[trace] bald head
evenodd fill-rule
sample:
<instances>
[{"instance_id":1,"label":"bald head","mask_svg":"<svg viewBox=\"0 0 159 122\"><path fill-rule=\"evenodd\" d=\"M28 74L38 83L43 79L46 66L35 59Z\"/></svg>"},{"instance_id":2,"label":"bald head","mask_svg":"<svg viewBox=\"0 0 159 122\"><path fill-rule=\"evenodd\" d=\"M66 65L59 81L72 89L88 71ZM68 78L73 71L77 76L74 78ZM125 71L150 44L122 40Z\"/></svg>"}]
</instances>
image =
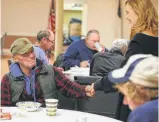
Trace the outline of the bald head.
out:
<instances>
[{"instance_id":1,"label":"bald head","mask_svg":"<svg viewBox=\"0 0 159 122\"><path fill-rule=\"evenodd\" d=\"M92 34L97 35L99 35L99 31L92 29L93 30L89 30L86 37L89 38Z\"/></svg>"},{"instance_id":2,"label":"bald head","mask_svg":"<svg viewBox=\"0 0 159 122\"><path fill-rule=\"evenodd\" d=\"M40 30L37 35L37 41L39 42L44 38L49 38L50 40L54 40L54 36L55 37L53 32L49 29L44 29L46 30Z\"/></svg>"},{"instance_id":3,"label":"bald head","mask_svg":"<svg viewBox=\"0 0 159 122\"><path fill-rule=\"evenodd\" d=\"M47 29L39 31L39 33L37 35L37 43L36 44L41 48L44 50L49 50L51 47L52 46L54 45L54 34L51 30Z\"/></svg>"}]
</instances>

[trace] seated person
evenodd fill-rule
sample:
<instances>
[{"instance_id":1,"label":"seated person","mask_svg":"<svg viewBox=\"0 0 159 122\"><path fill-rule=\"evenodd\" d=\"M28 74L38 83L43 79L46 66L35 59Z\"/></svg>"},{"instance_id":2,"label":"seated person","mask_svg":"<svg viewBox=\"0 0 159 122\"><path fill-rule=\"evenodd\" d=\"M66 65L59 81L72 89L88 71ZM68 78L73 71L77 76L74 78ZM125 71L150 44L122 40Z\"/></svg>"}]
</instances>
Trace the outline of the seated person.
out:
<instances>
[{"instance_id":1,"label":"seated person","mask_svg":"<svg viewBox=\"0 0 159 122\"><path fill-rule=\"evenodd\" d=\"M115 70L109 73L108 78L111 82L115 84L115 88L117 88L124 96L123 104L128 105L129 107L132 111L129 116L127 122L158 122L158 75L159 71L158 73L159 58L151 55L146 55L138 54L129 58L128 62L126 64L123 68Z\"/></svg>"},{"instance_id":2,"label":"seated person","mask_svg":"<svg viewBox=\"0 0 159 122\"><path fill-rule=\"evenodd\" d=\"M70 44L70 42L68 42L65 40L63 44L63 52L58 55L54 63L54 67L55 66L59 68L61 67L62 68L65 70L64 63L63 65L64 53L65 53L67 49Z\"/></svg>"},{"instance_id":3,"label":"seated person","mask_svg":"<svg viewBox=\"0 0 159 122\"><path fill-rule=\"evenodd\" d=\"M54 34L51 30L47 29L46 30L42 30L38 32L37 37L37 39L36 46L34 46L35 54L36 54L36 58L40 60L45 64L49 64L49 61L47 55L46 57L46 52L50 50L50 49L54 44Z\"/></svg>"},{"instance_id":4,"label":"seated person","mask_svg":"<svg viewBox=\"0 0 159 122\"><path fill-rule=\"evenodd\" d=\"M109 72L115 69L120 68L121 63L125 60L124 54L126 53L128 46L128 41L124 39L115 39L117 40L113 41L112 47L109 52L102 53L98 53L94 55L92 61L90 65L90 75L93 76L106 76L108 73Z\"/></svg>"},{"instance_id":5,"label":"seated person","mask_svg":"<svg viewBox=\"0 0 159 122\"><path fill-rule=\"evenodd\" d=\"M17 102L22 101L33 101L42 103L42 105L45 105L45 99L52 98L57 98L57 90L61 92L64 95L68 97L77 98L87 98L87 96L91 96L88 91L88 86L85 87L78 84L74 82L72 82L59 70L55 67L50 65L43 64L40 60L36 59L32 43L26 38L19 38L14 41L11 46L11 52L13 56L14 63L10 65L10 69L9 73L5 74L2 79L1 84L1 105L6 106L11 106L16 104Z\"/></svg>"},{"instance_id":6,"label":"seated person","mask_svg":"<svg viewBox=\"0 0 159 122\"><path fill-rule=\"evenodd\" d=\"M77 41L71 44L68 48L64 56L64 65L66 69L70 69L70 67L78 66L79 67L89 67L89 65L91 62L93 55L98 52L98 50L95 45L96 42L100 42L100 36L98 31L96 30L90 30L87 34L87 35L86 39ZM104 52L105 50L104 46L100 45L102 48L102 50L100 51Z\"/></svg>"}]
</instances>

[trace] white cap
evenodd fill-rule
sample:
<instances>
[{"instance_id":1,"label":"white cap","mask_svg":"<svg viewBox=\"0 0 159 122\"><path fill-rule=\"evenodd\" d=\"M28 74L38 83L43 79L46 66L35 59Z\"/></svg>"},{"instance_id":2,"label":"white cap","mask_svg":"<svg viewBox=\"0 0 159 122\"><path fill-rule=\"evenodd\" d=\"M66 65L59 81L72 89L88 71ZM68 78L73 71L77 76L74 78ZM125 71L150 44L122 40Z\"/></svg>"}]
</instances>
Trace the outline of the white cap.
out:
<instances>
[{"instance_id":1,"label":"white cap","mask_svg":"<svg viewBox=\"0 0 159 122\"><path fill-rule=\"evenodd\" d=\"M158 76L159 76L158 72L159 58L151 55L138 54L130 57L126 64L123 68L115 70L109 73L108 76L109 80L114 83L120 83L129 81L129 80L135 84L137 84L146 87L154 88L158 88Z\"/></svg>"}]
</instances>

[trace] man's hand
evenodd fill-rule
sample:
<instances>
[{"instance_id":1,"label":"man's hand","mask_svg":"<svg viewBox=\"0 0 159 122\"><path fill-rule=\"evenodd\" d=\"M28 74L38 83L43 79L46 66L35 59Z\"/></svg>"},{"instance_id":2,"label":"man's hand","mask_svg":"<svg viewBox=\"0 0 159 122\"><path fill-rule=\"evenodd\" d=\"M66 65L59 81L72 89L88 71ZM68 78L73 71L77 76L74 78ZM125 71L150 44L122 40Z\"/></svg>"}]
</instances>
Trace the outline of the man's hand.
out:
<instances>
[{"instance_id":1,"label":"man's hand","mask_svg":"<svg viewBox=\"0 0 159 122\"><path fill-rule=\"evenodd\" d=\"M100 44L102 49L101 53L102 52L105 52L105 48L104 45Z\"/></svg>"},{"instance_id":2,"label":"man's hand","mask_svg":"<svg viewBox=\"0 0 159 122\"><path fill-rule=\"evenodd\" d=\"M88 85L85 87L86 95L89 97L93 97L95 94L94 87L93 83L92 85ZM92 90L92 88L93 88L93 89Z\"/></svg>"},{"instance_id":3,"label":"man's hand","mask_svg":"<svg viewBox=\"0 0 159 122\"><path fill-rule=\"evenodd\" d=\"M81 62L80 63L80 67L85 67L83 68L89 67L89 61L83 61Z\"/></svg>"},{"instance_id":4,"label":"man's hand","mask_svg":"<svg viewBox=\"0 0 159 122\"><path fill-rule=\"evenodd\" d=\"M99 42L95 42L94 45L96 51L101 52L105 52L105 47L101 44Z\"/></svg>"}]
</instances>

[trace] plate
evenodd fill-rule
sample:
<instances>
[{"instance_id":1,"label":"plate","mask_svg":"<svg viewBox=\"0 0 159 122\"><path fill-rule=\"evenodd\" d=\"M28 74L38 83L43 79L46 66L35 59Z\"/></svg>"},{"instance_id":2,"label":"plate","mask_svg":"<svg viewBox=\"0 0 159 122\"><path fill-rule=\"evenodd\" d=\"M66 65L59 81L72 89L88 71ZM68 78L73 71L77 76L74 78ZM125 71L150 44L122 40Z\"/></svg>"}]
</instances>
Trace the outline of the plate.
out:
<instances>
[{"instance_id":1,"label":"plate","mask_svg":"<svg viewBox=\"0 0 159 122\"><path fill-rule=\"evenodd\" d=\"M89 72L90 70L90 68L85 68L77 67L79 68L75 67L71 67L70 70L72 72L82 73L83 72Z\"/></svg>"},{"instance_id":2,"label":"plate","mask_svg":"<svg viewBox=\"0 0 159 122\"><path fill-rule=\"evenodd\" d=\"M36 111L40 108L41 104L42 103L36 102L30 102L26 101L28 102L24 101L26 102L20 102L16 103L16 105L19 109L24 110L29 112Z\"/></svg>"}]
</instances>

